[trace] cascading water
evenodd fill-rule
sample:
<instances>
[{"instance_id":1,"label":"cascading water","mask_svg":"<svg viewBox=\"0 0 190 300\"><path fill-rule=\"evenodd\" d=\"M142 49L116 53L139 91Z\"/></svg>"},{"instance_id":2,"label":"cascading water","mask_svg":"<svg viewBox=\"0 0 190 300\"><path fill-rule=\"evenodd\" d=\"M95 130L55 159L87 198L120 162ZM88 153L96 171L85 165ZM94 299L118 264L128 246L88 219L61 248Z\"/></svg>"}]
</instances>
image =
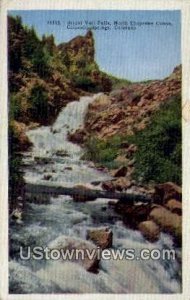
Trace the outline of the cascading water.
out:
<instances>
[{"instance_id":1,"label":"cascading water","mask_svg":"<svg viewBox=\"0 0 190 300\"><path fill-rule=\"evenodd\" d=\"M64 235L85 240L87 230L93 227L109 226L113 233L113 249L134 249L138 252L142 249L172 249L173 245L172 239L168 235L162 234L160 240L155 243L150 243L145 240L138 231L131 230L125 227L119 217L113 210L106 205L108 200L104 199L98 199L92 202L76 203L68 196L60 196L56 198L51 197L49 204L27 203L25 209L22 224L13 224L10 228L10 239L11 243L10 252L11 259L10 264L10 293L124 293L178 293L181 289L180 281L178 275L180 267L177 261L157 260L140 261L120 260L101 260L98 274L89 273L76 263L68 262L62 263L58 261L34 260L20 260L19 255L19 247L29 247L40 246L44 248L58 237ZM68 133L74 131L83 125L84 118L88 104L94 100L95 97L82 97L79 102L71 102L63 109L52 127L42 127L28 131L28 136L34 145L32 151L25 154L23 161L26 182L31 182L37 185L41 183L51 185L73 186L77 184L89 184L95 181L109 180L109 175L90 167L89 163L79 159L83 152L81 147L68 141L67 137Z\"/></svg>"},{"instance_id":2,"label":"cascading water","mask_svg":"<svg viewBox=\"0 0 190 300\"><path fill-rule=\"evenodd\" d=\"M72 186L79 183L82 184L98 180L105 180L108 176L89 167L88 163L80 160L80 158L83 152L80 146L77 145L68 141L67 136L83 125L84 118L88 104L94 100L94 97L82 97L80 101L74 101L68 104L60 113L57 119L52 127L42 127L28 131L28 136L34 146L31 153L28 153L24 160L26 165L25 170L25 178L26 182L39 183L45 183L50 185L57 184L64 186ZM50 178L47 183L46 178Z\"/></svg>"}]
</instances>

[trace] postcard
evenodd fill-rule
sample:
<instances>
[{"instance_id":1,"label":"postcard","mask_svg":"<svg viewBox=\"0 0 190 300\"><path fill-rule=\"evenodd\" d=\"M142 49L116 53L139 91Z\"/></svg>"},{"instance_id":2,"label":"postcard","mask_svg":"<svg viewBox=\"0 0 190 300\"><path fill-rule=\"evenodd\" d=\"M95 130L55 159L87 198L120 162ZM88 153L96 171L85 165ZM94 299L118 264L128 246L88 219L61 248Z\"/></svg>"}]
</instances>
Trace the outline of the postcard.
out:
<instances>
[{"instance_id":1,"label":"postcard","mask_svg":"<svg viewBox=\"0 0 190 300\"><path fill-rule=\"evenodd\" d=\"M1 299L97 299L116 299L159 299L164 296L170 299L188 299L189 273L188 269L189 213L189 131L189 72L190 56L188 27L190 6L186 1L172 1L167 4L162 1L108 2L96 3L80 0L76 6L75 1L35 2L5 1L1 2L1 34L2 38L1 61L2 72L1 85L1 191Z\"/></svg>"}]
</instances>

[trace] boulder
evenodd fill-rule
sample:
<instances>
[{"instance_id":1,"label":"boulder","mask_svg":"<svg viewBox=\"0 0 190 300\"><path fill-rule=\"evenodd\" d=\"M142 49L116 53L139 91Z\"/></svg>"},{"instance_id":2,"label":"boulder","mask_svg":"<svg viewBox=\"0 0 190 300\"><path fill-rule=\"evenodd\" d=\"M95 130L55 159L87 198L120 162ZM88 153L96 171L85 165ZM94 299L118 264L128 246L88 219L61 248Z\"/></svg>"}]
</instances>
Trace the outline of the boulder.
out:
<instances>
[{"instance_id":1,"label":"boulder","mask_svg":"<svg viewBox=\"0 0 190 300\"><path fill-rule=\"evenodd\" d=\"M172 182L167 182L165 183L156 185L155 188L155 194L154 199L155 203L160 203L158 204L163 205L165 204L167 200L171 199L175 199L179 201L181 201L182 197L182 191L181 187Z\"/></svg>"},{"instance_id":2,"label":"boulder","mask_svg":"<svg viewBox=\"0 0 190 300\"><path fill-rule=\"evenodd\" d=\"M115 171L114 176L114 177L118 177L125 176L127 173L127 167L123 166L121 167Z\"/></svg>"},{"instance_id":3,"label":"boulder","mask_svg":"<svg viewBox=\"0 0 190 300\"><path fill-rule=\"evenodd\" d=\"M156 223L151 220L150 221L146 221L142 222L139 224L138 228L141 232L144 237L151 242L154 242L158 240L160 235L160 231L159 227Z\"/></svg>"},{"instance_id":4,"label":"boulder","mask_svg":"<svg viewBox=\"0 0 190 300\"><path fill-rule=\"evenodd\" d=\"M14 209L10 216L12 219L17 221L20 222L22 221L22 210L20 208L16 208L15 211Z\"/></svg>"},{"instance_id":5,"label":"boulder","mask_svg":"<svg viewBox=\"0 0 190 300\"><path fill-rule=\"evenodd\" d=\"M178 243L181 243L182 233L182 217L178 215L173 213L167 209L163 207L159 206L152 209L149 216L151 220L152 220L157 224L159 225L162 230L170 234L175 238Z\"/></svg>"},{"instance_id":6,"label":"boulder","mask_svg":"<svg viewBox=\"0 0 190 300\"><path fill-rule=\"evenodd\" d=\"M68 137L69 141L73 142L74 143L80 144L84 143L86 136L86 131L83 129L79 129L77 130L73 133L68 134Z\"/></svg>"},{"instance_id":7,"label":"boulder","mask_svg":"<svg viewBox=\"0 0 190 300\"><path fill-rule=\"evenodd\" d=\"M70 236L67 236L63 235L61 236L60 236L49 244L48 247L51 250L56 249L61 251L65 253L69 251L69 253L74 253L71 258L67 258L67 260L60 258L61 261L64 262L68 261L76 263L80 265L85 269L92 272L96 272L98 267L99 263L97 248L94 244L89 241L86 241L78 238L74 238ZM78 256L76 250L80 250L80 254ZM88 253L91 254L91 257L88 256Z\"/></svg>"},{"instance_id":8,"label":"boulder","mask_svg":"<svg viewBox=\"0 0 190 300\"><path fill-rule=\"evenodd\" d=\"M72 196L74 201L79 202L93 201L98 197L92 196L87 195L87 192L92 189L82 185L77 185L73 187L76 189L77 189L77 193Z\"/></svg>"},{"instance_id":9,"label":"boulder","mask_svg":"<svg viewBox=\"0 0 190 300\"><path fill-rule=\"evenodd\" d=\"M102 184L102 188L108 191L121 191L126 190L131 187L132 184L131 181L124 177L120 177L116 180L115 180L104 182Z\"/></svg>"},{"instance_id":10,"label":"boulder","mask_svg":"<svg viewBox=\"0 0 190 300\"><path fill-rule=\"evenodd\" d=\"M182 215L182 203L176 200L176 199L172 199L170 200L166 203L165 207L170 210L170 211L179 215Z\"/></svg>"},{"instance_id":11,"label":"boulder","mask_svg":"<svg viewBox=\"0 0 190 300\"><path fill-rule=\"evenodd\" d=\"M116 190L121 191L126 190L131 187L132 184L131 181L124 177L121 177L119 178L115 181L113 183L115 191Z\"/></svg>"},{"instance_id":12,"label":"boulder","mask_svg":"<svg viewBox=\"0 0 190 300\"><path fill-rule=\"evenodd\" d=\"M91 229L87 231L87 239L93 241L96 245L102 249L104 249L112 247L112 243L113 235L112 231L107 227L103 228L99 228Z\"/></svg>"},{"instance_id":13,"label":"boulder","mask_svg":"<svg viewBox=\"0 0 190 300\"><path fill-rule=\"evenodd\" d=\"M150 212L151 208L150 204L143 204L129 205L129 204L118 201L116 205L115 206L115 211L123 216L123 220L126 225L133 228L138 228L139 223L147 220Z\"/></svg>"},{"instance_id":14,"label":"boulder","mask_svg":"<svg viewBox=\"0 0 190 300\"><path fill-rule=\"evenodd\" d=\"M105 190L114 192L113 191L115 190L114 185L112 181L106 181L102 183L102 188Z\"/></svg>"}]
</instances>

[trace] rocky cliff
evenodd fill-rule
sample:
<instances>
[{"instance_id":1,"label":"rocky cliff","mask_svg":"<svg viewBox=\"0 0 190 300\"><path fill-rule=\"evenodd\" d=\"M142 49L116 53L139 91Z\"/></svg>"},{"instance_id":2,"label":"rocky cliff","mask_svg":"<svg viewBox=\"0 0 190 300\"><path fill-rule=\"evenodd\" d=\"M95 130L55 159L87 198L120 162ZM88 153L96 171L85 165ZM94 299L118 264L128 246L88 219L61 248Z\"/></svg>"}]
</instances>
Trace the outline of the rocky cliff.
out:
<instances>
[{"instance_id":1,"label":"rocky cliff","mask_svg":"<svg viewBox=\"0 0 190 300\"><path fill-rule=\"evenodd\" d=\"M94 134L99 138L105 139L112 136L124 134L131 135L136 131L144 129L148 123L152 113L159 109L160 106L173 96L181 93L181 66L177 66L169 77L163 80L157 80L146 83L133 83L121 89L112 91L109 95L102 96L90 105L86 119L85 127L88 133Z\"/></svg>"},{"instance_id":2,"label":"rocky cliff","mask_svg":"<svg viewBox=\"0 0 190 300\"><path fill-rule=\"evenodd\" d=\"M110 91L112 86L112 82L108 76L105 73L101 72L95 60L95 42L93 36L92 31L88 31L85 36L78 36L74 38L68 43L63 43L58 46L59 52L63 62L67 67L68 72L74 86L75 87L91 92L97 92L101 91L108 92Z\"/></svg>"},{"instance_id":3,"label":"rocky cliff","mask_svg":"<svg viewBox=\"0 0 190 300\"><path fill-rule=\"evenodd\" d=\"M99 165L108 168L113 175L117 178L115 184L111 184L110 188L121 190L131 186L131 180L134 179L138 182L147 182L151 181L158 182L173 181L179 185L181 182L181 66L177 66L170 76L163 80L158 80L142 83L132 83L108 94L103 94L96 99L89 107L85 122L85 127L70 135L71 141L81 142L85 145L86 151L84 158L95 161Z\"/></svg>"},{"instance_id":4,"label":"rocky cliff","mask_svg":"<svg viewBox=\"0 0 190 300\"><path fill-rule=\"evenodd\" d=\"M10 114L11 118L29 125L30 122L38 122L42 124L48 124L53 120L61 108L66 105L69 101L75 100L88 91L108 91L111 87L111 82L107 76L99 70L99 68L94 59L95 49L93 35L89 30L85 36L79 36L66 43L56 46L54 40L54 36L44 36L40 39L34 29L24 26L20 17L8 17L9 68L9 84Z\"/></svg>"}]
</instances>

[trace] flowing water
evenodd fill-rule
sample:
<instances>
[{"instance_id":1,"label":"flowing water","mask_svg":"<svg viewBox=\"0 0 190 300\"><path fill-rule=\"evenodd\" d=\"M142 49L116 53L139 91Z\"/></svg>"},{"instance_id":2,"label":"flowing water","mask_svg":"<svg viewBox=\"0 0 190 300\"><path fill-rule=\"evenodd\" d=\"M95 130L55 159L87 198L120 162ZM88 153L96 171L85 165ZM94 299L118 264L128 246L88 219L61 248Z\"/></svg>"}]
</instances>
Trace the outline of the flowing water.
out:
<instances>
[{"instance_id":1,"label":"flowing water","mask_svg":"<svg viewBox=\"0 0 190 300\"><path fill-rule=\"evenodd\" d=\"M21 260L19 255L21 246L25 248L39 246L44 248L51 242L63 235L86 240L86 233L89 228L108 226L113 232L113 249L135 249L137 254L142 249L172 249L174 245L171 238L167 235L163 234L158 242L154 243L147 242L138 231L128 229L123 224L119 216L107 205L108 199L98 199L92 202L80 203L74 202L70 196L61 195L57 197L51 197L47 203L40 203L37 198L35 203L27 203L24 210L23 224L10 224L10 239L11 243L10 252L10 293L17 293L179 293L181 289L179 274L180 266L177 260L173 261L161 260L104 260L100 261L98 274L88 272L78 264L71 262L67 262L40 260ZM37 185L42 183L47 185L72 186L79 184L91 186L93 182L99 182L110 178L107 174L92 168L92 164L80 159L84 151L81 147L68 141L67 134L82 127L88 104L94 100L96 96L92 97L83 97L78 101L71 102L63 109L52 127L46 126L28 131L28 136L33 144L32 151L24 154L23 162L26 182L34 183ZM97 184L94 188L100 188Z\"/></svg>"}]
</instances>

